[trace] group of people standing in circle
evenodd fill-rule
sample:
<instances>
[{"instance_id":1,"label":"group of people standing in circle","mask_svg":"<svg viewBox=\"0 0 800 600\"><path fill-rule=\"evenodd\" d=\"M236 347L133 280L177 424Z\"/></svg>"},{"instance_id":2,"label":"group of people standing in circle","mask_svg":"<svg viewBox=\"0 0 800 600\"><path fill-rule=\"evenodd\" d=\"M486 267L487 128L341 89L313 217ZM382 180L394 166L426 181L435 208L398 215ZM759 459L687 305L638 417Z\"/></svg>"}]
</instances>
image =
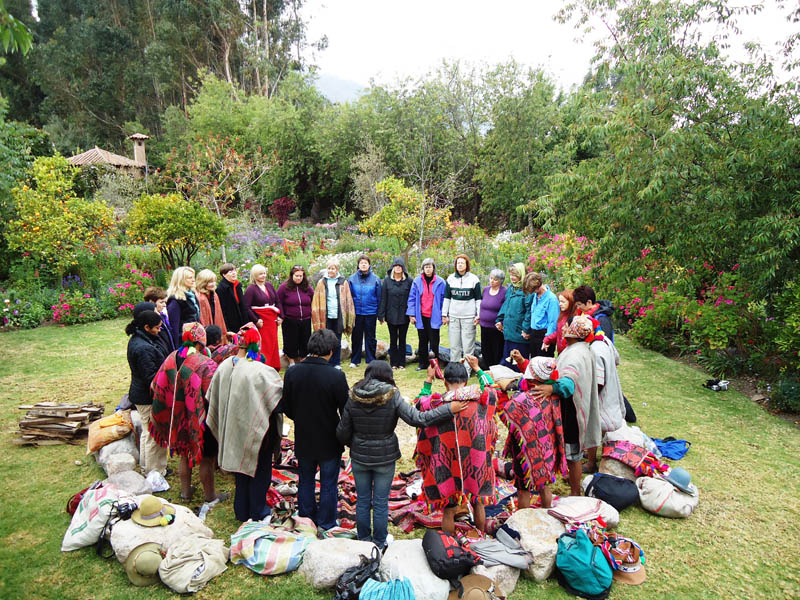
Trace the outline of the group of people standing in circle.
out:
<instances>
[{"instance_id":1,"label":"group of people standing in circle","mask_svg":"<svg viewBox=\"0 0 800 600\"><path fill-rule=\"evenodd\" d=\"M423 456L424 488L428 501L444 509L444 527L450 530L457 503L472 502L477 525L483 529L482 504L494 495L492 456L497 431L492 422L496 413L514 433L506 447L523 505L530 504L530 492L538 492L547 506L558 455L567 462L571 492L576 493L584 450L589 452L591 469L600 430L611 431L624 413L614 362L620 360L614 348L609 305L597 301L588 285L554 294L538 273L526 273L522 262L509 266L507 287L503 270L493 269L485 289L464 254L457 256L446 279L438 276L433 258L423 259L420 273L412 279L402 258L394 259L383 280L373 273L369 257L359 256L357 272L345 279L333 258L313 287L303 266L293 265L286 280L275 291L262 265L254 265L245 291L232 264L221 266L219 286L212 270L175 269L168 289L148 288L128 327L128 360L131 370L130 401L142 415L143 431L140 443L143 471L167 472L167 452L178 453L182 499L192 499L191 470L197 463L205 501L224 500L214 487L215 465L236 475L234 511L238 520L266 518L272 459L279 454L282 415L294 420L295 451L299 465L298 510L325 530L336 525L337 484L343 445L349 446L357 493L358 538L387 544L388 495L400 449L394 431L398 418L420 429L418 455ZM426 382L412 406L398 392L393 373L406 367L406 340L409 324L417 328L419 370L426 370ZM470 465L445 465L430 453L444 450L453 426L468 433ZM363 378L350 388L340 366L341 336L349 333L354 344L350 367L357 367L364 357L368 365ZM488 367L499 364L523 374L521 386L508 392L495 386ZM389 361L375 360L378 322L388 325L390 340ZM450 357L443 374L438 365L441 326L449 326ZM281 379L277 327L282 327L284 354L291 367ZM607 411L597 403L603 388L615 392ZM482 365L475 355L477 327L481 327ZM592 354L603 355L603 374L597 372ZM436 378L444 380L445 394L431 391ZM456 472L473 476L452 488ZM551 445L541 449L543 426ZM538 465L537 478L532 480L530 465ZM470 374L477 374L479 384L469 385ZM315 478L320 482L319 501L315 493ZM560 366L551 358L558 350Z\"/></svg>"}]
</instances>

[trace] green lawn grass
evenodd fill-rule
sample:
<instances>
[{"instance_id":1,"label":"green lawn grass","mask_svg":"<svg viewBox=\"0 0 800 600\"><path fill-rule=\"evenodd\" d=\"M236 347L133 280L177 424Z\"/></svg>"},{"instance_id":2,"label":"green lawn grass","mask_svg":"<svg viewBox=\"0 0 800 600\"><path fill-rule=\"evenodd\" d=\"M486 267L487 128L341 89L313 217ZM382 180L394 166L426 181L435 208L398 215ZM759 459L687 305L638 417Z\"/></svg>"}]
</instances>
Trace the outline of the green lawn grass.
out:
<instances>
[{"instance_id":1,"label":"green lawn grass","mask_svg":"<svg viewBox=\"0 0 800 600\"><path fill-rule=\"evenodd\" d=\"M774 417L735 391L714 393L700 387L706 375L621 339L617 341L623 362L620 370L624 388L639 418L639 426L652 437L678 436L693 442L691 452L679 463L690 471L701 493L700 506L690 519L674 520L655 517L633 507L623 513L619 531L639 541L647 555L647 580L641 587L614 585L612 598L800 598L800 575L796 564L800 551L800 432L791 424ZM70 519L63 509L69 496L104 475L82 446L20 447L13 445L20 404L48 400L75 402L89 400L105 404L108 415L128 388L129 374L125 356L124 320L117 320L70 327L46 327L34 330L0 333L0 447L0 480L3 486L0 509L0 598L164 598L172 596L166 587L135 588L129 584L122 567L115 559L103 560L90 549L61 554L60 543ZM298 574L269 578L255 575L242 566L229 566L228 571L196 595L200 598L330 598L332 593L315 593ZM552 581L540 584L521 578L513 598L566 598L565 593ZM224 540L238 528L229 502L211 511L206 523ZM414 397L424 377L411 366L396 377L403 394ZM404 449L403 467L410 466L409 431L403 431ZM233 477L219 475L218 487L233 492ZM344 369L351 383L363 374L363 367L354 370ZM177 478L173 476L167 498L176 499ZM379 327L379 338L387 339L385 327ZM563 493L567 487L559 482L555 491ZM408 342L417 344L413 327ZM441 341L447 346L445 329Z\"/></svg>"}]
</instances>

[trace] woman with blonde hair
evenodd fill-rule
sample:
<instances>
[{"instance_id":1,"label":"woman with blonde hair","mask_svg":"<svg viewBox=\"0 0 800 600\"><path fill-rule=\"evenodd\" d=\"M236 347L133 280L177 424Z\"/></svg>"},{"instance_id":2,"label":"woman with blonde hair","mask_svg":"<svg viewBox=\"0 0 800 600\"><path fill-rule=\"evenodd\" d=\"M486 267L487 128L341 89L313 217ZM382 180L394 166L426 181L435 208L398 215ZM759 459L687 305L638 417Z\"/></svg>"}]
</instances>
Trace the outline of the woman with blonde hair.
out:
<instances>
[{"instance_id":1,"label":"woman with blonde hair","mask_svg":"<svg viewBox=\"0 0 800 600\"><path fill-rule=\"evenodd\" d=\"M211 325L216 325L222 330L222 344L228 344L227 329L219 297L216 292L217 284L217 278L215 273L208 269L203 269L196 275L196 285L197 297L200 309L200 323L206 328Z\"/></svg>"},{"instance_id":2,"label":"woman with blonde hair","mask_svg":"<svg viewBox=\"0 0 800 600\"><path fill-rule=\"evenodd\" d=\"M266 358L268 365L279 371L281 367L278 345L278 337L277 328L282 322L282 305L275 289L267 279L266 268L260 264L254 264L250 272L250 283L244 293L243 304L246 315L256 325L261 337L261 351Z\"/></svg>"},{"instance_id":3,"label":"woman with blonde hair","mask_svg":"<svg viewBox=\"0 0 800 600\"><path fill-rule=\"evenodd\" d=\"M182 338L183 326L188 323L200 322L200 307L195 291L195 271L191 267L183 266L174 269L167 291L167 311L168 321L173 340L179 345Z\"/></svg>"},{"instance_id":4,"label":"woman with blonde hair","mask_svg":"<svg viewBox=\"0 0 800 600\"><path fill-rule=\"evenodd\" d=\"M340 368L341 352L341 337L343 333L351 335L355 321L355 308L349 285L346 280L339 272L340 264L335 258L330 258L326 266L326 275L322 277L316 285L312 302L312 330L329 329L335 333L339 341L330 360L330 365Z\"/></svg>"}]
</instances>

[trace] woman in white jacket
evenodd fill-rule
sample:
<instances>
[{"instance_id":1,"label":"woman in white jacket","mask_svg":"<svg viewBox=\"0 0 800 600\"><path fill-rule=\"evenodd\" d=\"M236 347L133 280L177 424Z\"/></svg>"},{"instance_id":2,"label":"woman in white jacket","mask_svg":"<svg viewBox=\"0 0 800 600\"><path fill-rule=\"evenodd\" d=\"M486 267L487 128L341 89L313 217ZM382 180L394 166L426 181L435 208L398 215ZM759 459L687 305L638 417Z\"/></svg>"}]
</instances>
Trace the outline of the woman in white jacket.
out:
<instances>
[{"instance_id":1,"label":"woman in white jacket","mask_svg":"<svg viewBox=\"0 0 800 600\"><path fill-rule=\"evenodd\" d=\"M446 282L442 312L443 318L443 324L447 324L450 347L450 361L459 361L466 355L472 355L474 351L476 332L479 319L482 292L479 278L470 271L470 260L465 254L459 254L455 260L455 272L449 275ZM468 372L469 368L465 362Z\"/></svg>"}]
</instances>

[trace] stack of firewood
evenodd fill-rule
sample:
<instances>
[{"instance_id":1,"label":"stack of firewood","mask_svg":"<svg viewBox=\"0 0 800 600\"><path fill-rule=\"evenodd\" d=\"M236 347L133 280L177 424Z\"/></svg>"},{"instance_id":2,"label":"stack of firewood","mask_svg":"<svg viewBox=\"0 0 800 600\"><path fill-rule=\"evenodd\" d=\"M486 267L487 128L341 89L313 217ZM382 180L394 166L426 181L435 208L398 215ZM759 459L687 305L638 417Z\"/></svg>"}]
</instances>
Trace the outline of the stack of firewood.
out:
<instances>
[{"instance_id":1,"label":"stack of firewood","mask_svg":"<svg viewBox=\"0 0 800 600\"><path fill-rule=\"evenodd\" d=\"M89 402L80 404L65 404L53 402L40 402L34 405L20 405L18 409L27 411L25 415L19 422L20 437L13 441L19 445L49 445L69 443L75 444L82 443L88 431L89 423L102 417L104 410L103 406Z\"/></svg>"}]
</instances>

